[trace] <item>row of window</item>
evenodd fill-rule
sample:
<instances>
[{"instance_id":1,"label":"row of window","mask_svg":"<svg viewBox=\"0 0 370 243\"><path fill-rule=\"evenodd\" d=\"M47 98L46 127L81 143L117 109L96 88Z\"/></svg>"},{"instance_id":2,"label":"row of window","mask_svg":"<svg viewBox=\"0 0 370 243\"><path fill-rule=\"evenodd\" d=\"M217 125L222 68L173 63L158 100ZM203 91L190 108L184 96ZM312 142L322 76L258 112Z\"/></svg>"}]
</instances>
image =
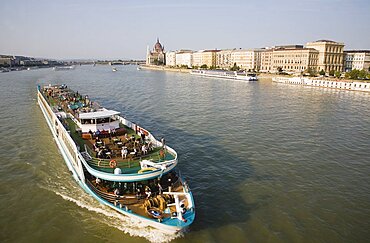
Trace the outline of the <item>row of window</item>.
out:
<instances>
[{"instance_id":1,"label":"row of window","mask_svg":"<svg viewBox=\"0 0 370 243\"><path fill-rule=\"evenodd\" d=\"M326 81L316 81L318 80L314 81L314 84L321 84L326 85L324 84L329 85L334 85L334 82ZM363 88L367 88L368 86L369 85L365 84L364 83ZM348 87L352 87L352 83L350 83L349 82ZM353 87L356 88L357 86L357 84L353 84ZM360 84L359 83L358 88L360 88L363 86ZM338 85L337 81L335 84L336 88ZM347 87L347 83L344 83L344 86ZM340 84L339 86L341 86Z\"/></svg>"}]
</instances>

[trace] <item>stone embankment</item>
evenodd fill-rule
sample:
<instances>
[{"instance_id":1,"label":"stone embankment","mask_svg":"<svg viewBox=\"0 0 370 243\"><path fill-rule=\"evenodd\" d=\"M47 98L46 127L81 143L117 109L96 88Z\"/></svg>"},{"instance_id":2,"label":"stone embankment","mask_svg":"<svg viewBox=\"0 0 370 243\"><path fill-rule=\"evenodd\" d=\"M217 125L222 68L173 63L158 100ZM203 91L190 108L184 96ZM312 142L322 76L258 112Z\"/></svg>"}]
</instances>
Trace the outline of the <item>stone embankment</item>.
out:
<instances>
[{"instance_id":1,"label":"stone embankment","mask_svg":"<svg viewBox=\"0 0 370 243\"><path fill-rule=\"evenodd\" d=\"M190 73L191 69L177 68L173 68L162 66L146 65L140 65L141 70L142 69L153 70L162 71L179 72L186 73Z\"/></svg>"}]
</instances>

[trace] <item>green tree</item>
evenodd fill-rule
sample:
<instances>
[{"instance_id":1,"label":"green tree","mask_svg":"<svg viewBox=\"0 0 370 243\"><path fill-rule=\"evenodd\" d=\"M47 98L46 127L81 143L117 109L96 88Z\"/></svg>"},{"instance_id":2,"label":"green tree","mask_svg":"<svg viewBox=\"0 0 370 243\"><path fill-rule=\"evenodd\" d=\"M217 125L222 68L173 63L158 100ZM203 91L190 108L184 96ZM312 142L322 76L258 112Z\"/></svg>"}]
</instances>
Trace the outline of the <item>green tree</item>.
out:
<instances>
[{"instance_id":1,"label":"green tree","mask_svg":"<svg viewBox=\"0 0 370 243\"><path fill-rule=\"evenodd\" d=\"M233 67L230 68L231 71L238 71L240 69L239 65L238 67L236 63L234 63Z\"/></svg>"},{"instance_id":2,"label":"green tree","mask_svg":"<svg viewBox=\"0 0 370 243\"><path fill-rule=\"evenodd\" d=\"M341 74L339 71L336 71L334 74L336 78L339 78Z\"/></svg>"},{"instance_id":3,"label":"green tree","mask_svg":"<svg viewBox=\"0 0 370 243\"><path fill-rule=\"evenodd\" d=\"M359 75L359 73L360 71L356 69L355 69L349 72L349 78L352 79L358 79Z\"/></svg>"},{"instance_id":4,"label":"green tree","mask_svg":"<svg viewBox=\"0 0 370 243\"><path fill-rule=\"evenodd\" d=\"M358 75L358 79L366 79L367 73L364 69L363 69L359 71Z\"/></svg>"},{"instance_id":5,"label":"green tree","mask_svg":"<svg viewBox=\"0 0 370 243\"><path fill-rule=\"evenodd\" d=\"M315 69L309 68L305 70L305 73L309 74L310 77L314 77L317 76L317 71Z\"/></svg>"},{"instance_id":6,"label":"green tree","mask_svg":"<svg viewBox=\"0 0 370 243\"><path fill-rule=\"evenodd\" d=\"M199 67L202 69L207 69L209 67L205 64L204 64Z\"/></svg>"},{"instance_id":7,"label":"green tree","mask_svg":"<svg viewBox=\"0 0 370 243\"><path fill-rule=\"evenodd\" d=\"M334 76L335 72L334 70L330 70L329 72L329 76Z\"/></svg>"},{"instance_id":8,"label":"green tree","mask_svg":"<svg viewBox=\"0 0 370 243\"><path fill-rule=\"evenodd\" d=\"M323 69L318 73L323 76L325 75L325 71Z\"/></svg>"}]
</instances>

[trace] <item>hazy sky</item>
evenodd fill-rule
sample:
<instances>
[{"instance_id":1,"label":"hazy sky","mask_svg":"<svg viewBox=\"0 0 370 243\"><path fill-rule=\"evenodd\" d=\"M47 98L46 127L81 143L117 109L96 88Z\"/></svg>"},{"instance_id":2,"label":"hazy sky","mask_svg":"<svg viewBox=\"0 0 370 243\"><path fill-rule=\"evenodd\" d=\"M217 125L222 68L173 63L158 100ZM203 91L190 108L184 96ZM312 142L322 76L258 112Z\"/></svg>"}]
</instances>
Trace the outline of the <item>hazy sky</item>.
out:
<instances>
[{"instance_id":1,"label":"hazy sky","mask_svg":"<svg viewBox=\"0 0 370 243\"><path fill-rule=\"evenodd\" d=\"M84 1L74 0L70 1L34 0L0 0L0 54L11 54L53 58L122 58L145 59L147 44L152 48L158 36L166 50L189 49L197 50L201 49L252 48L288 44L302 44L320 39L327 39L345 43L345 49L370 49L370 0L247 0L243 1L227 0L197 1L193 0L179 1L162 1L88 0Z\"/></svg>"}]
</instances>

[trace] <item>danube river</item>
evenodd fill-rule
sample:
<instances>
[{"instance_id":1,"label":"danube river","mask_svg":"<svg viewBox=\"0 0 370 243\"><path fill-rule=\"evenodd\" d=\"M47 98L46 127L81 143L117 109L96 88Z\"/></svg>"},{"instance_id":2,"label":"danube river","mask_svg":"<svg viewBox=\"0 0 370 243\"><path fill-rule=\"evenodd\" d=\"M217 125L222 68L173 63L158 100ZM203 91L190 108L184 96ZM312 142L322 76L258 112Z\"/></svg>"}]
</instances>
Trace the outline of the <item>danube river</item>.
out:
<instances>
[{"instance_id":1,"label":"danube river","mask_svg":"<svg viewBox=\"0 0 370 243\"><path fill-rule=\"evenodd\" d=\"M45 69L4 73L0 74L1 107L0 114L0 154L1 158L0 177L0 242L163 242L326 242L368 242L370 234L370 94L358 92L272 83L270 78L251 83L193 76L189 74L142 70L138 71L135 66L117 66L118 72L113 72L110 66L82 66L70 71L56 71ZM36 101L36 85L51 83L67 84L71 88L89 96L105 107L120 111L122 115L151 131L157 138L164 136L168 144L179 152L179 167L194 193L196 208L196 220L187 233L174 237L135 223L100 204L85 193L72 178L56 146Z\"/></svg>"}]
</instances>

